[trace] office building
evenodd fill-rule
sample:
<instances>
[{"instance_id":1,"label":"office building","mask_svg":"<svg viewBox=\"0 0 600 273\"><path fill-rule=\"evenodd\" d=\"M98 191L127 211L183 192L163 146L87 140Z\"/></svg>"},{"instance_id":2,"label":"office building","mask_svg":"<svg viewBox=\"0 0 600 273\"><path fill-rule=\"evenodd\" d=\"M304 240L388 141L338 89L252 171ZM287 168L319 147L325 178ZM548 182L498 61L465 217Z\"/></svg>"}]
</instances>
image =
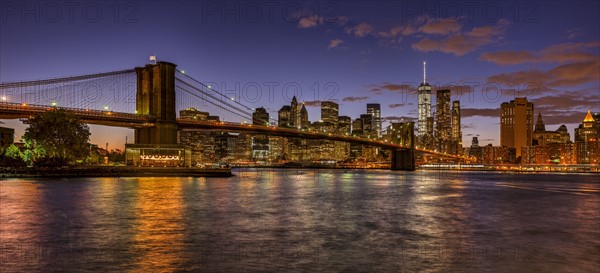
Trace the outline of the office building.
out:
<instances>
[{"instance_id":1,"label":"office building","mask_svg":"<svg viewBox=\"0 0 600 273\"><path fill-rule=\"evenodd\" d=\"M381 112L381 108L380 104L376 103L370 103L368 104L367 105L367 114L370 114L372 117L372 126L376 131L378 139L380 136L381 138L382 127Z\"/></svg>"},{"instance_id":2,"label":"office building","mask_svg":"<svg viewBox=\"0 0 600 273\"><path fill-rule=\"evenodd\" d=\"M337 103L330 101L322 101L321 104L321 121L323 122L330 123L334 126L337 127L339 114L339 106Z\"/></svg>"},{"instance_id":3,"label":"office building","mask_svg":"<svg viewBox=\"0 0 600 273\"><path fill-rule=\"evenodd\" d=\"M418 87L418 136L420 137L424 136L427 132L427 118L431 117L431 87L426 81L426 64L424 61L423 66L424 72L423 77L423 81Z\"/></svg>"},{"instance_id":4,"label":"office building","mask_svg":"<svg viewBox=\"0 0 600 273\"><path fill-rule=\"evenodd\" d=\"M451 125L452 135L451 133L452 149L452 154L462 154L462 139L461 120L460 101L453 101L452 106Z\"/></svg>"},{"instance_id":5,"label":"office building","mask_svg":"<svg viewBox=\"0 0 600 273\"><path fill-rule=\"evenodd\" d=\"M504 146L516 149L516 156L520 158L522 147L529 146L532 144L533 136L533 115L534 107L533 103L527 101L527 98L517 98L508 102L501 103L500 136L500 146Z\"/></svg>"}]
</instances>

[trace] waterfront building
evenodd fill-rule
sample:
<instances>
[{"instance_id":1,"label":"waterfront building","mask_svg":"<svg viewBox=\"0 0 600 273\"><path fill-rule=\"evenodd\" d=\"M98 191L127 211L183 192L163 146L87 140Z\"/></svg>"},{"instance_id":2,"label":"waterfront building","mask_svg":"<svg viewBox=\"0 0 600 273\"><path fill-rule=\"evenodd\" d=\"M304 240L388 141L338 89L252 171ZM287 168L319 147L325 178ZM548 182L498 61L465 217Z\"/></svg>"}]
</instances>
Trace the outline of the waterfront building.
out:
<instances>
[{"instance_id":1,"label":"waterfront building","mask_svg":"<svg viewBox=\"0 0 600 273\"><path fill-rule=\"evenodd\" d=\"M532 145L533 135L533 115L534 107L533 103L527 101L527 98L517 98L508 102L501 103L500 116L500 146L505 146L511 148L515 148L517 152L517 157L521 156L521 147Z\"/></svg>"}]
</instances>

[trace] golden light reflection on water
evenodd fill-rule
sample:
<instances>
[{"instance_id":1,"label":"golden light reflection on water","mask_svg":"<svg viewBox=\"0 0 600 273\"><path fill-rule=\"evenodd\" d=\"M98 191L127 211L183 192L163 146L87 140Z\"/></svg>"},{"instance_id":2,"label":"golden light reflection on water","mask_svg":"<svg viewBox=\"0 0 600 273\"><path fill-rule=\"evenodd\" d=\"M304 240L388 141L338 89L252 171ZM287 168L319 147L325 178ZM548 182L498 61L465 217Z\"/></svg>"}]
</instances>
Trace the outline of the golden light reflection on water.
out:
<instances>
[{"instance_id":1,"label":"golden light reflection on water","mask_svg":"<svg viewBox=\"0 0 600 273\"><path fill-rule=\"evenodd\" d=\"M184 248L183 243L185 228L182 213L183 206L182 199L182 183L173 182L174 178L138 178L139 188L136 193L135 212L135 220L132 229L134 243L140 247L132 250L137 257L132 272L142 272L165 271L176 267L184 262Z\"/></svg>"},{"instance_id":2,"label":"golden light reflection on water","mask_svg":"<svg viewBox=\"0 0 600 273\"><path fill-rule=\"evenodd\" d=\"M545 272L562 264L582 261L577 271L586 272L598 263L598 231L596 227L600 218L597 183L587 182L575 183L559 178L541 176L534 182L503 174L464 175L460 173L368 171L355 172L310 170L248 170L236 172L237 176L230 178L102 178L28 182L14 180L1 185L2 209L0 235L5 244L7 238L25 238L48 241L46 247L55 248L56 241L68 239L75 244L87 244L97 247L117 246L125 250L117 259L104 255L79 256L82 260L70 260L59 268L54 257L43 257L26 265L15 259L2 263L14 272L41 271L45 269L85 271L154 272L198 270L239 272L249 268L268 271L308 270L315 260L312 256L288 256L270 252L261 247L266 243L307 251L318 248L318 270L341 272L357 268L362 271L386 271L445 272L466 271L479 272L498 267L501 272L530 271ZM539 250L538 260L523 269L514 256L515 246L520 251ZM251 256L239 255L239 243L255 251ZM491 252L498 248L502 248L504 254L499 261ZM519 188L498 186L499 183L519 184ZM65 225L60 218L63 211L70 221ZM227 257L221 256L219 247L224 247ZM204 249L210 254L202 259ZM297 266L304 262L308 267Z\"/></svg>"}]
</instances>

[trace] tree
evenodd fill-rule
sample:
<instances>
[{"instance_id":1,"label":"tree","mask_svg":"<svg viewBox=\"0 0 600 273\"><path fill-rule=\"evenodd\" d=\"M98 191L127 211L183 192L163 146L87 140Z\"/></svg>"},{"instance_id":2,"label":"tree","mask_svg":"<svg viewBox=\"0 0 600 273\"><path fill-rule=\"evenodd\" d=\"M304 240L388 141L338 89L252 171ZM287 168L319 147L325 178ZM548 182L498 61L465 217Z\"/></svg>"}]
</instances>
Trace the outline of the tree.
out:
<instances>
[{"instance_id":1,"label":"tree","mask_svg":"<svg viewBox=\"0 0 600 273\"><path fill-rule=\"evenodd\" d=\"M32 147L42 146L46 156L52 160L70 162L85 157L88 153L88 145L90 133L89 128L86 124L82 123L79 119L60 109L53 109L33 117L29 121L30 124L22 138L32 142Z\"/></svg>"},{"instance_id":2,"label":"tree","mask_svg":"<svg viewBox=\"0 0 600 273\"><path fill-rule=\"evenodd\" d=\"M18 147L16 145L12 144L6 149L5 154L6 157L14 159L21 159L22 157L22 153Z\"/></svg>"},{"instance_id":3,"label":"tree","mask_svg":"<svg viewBox=\"0 0 600 273\"><path fill-rule=\"evenodd\" d=\"M119 149L112 149L108 154L108 156L109 162L118 163L123 163L125 159L125 155L123 151Z\"/></svg>"},{"instance_id":4,"label":"tree","mask_svg":"<svg viewBox=\"0 0 600 273\"><path fill-rule=\"evenodd\" d=\"M25 148L26 148L23 153L22 156L23 161L27 163L29 165L31 165L38 160L45 157L46 153L46 152L45 148L41 145L34 145L34 142L28 139L24 138L23 139Z\"/></svg>"}]
</instances>

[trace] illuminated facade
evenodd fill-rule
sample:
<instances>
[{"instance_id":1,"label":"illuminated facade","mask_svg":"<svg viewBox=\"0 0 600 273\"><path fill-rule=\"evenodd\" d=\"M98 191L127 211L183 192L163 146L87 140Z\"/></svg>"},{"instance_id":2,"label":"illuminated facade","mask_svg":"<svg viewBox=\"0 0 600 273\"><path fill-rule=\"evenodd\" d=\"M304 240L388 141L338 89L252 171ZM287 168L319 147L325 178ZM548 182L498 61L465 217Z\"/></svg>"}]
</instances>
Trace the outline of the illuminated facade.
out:
<instances>
[{"instance_id":1,"label":"illuminated facade","mask_svg":"<svg viewBox=\"0 0 600 273\"><path fill-rule=\"evenodd\" d=\"M538 113L537 121L534 128L533 136L532 145L542 145L540 146L556 143L566 143L570 142L570 136L565 125L561 125L556 131L547 131L542 117L541 113Z\"/></svg>"},{"instance_id":2,"label":"illuminated facade","mask_svg":"<svg viewBox=\"0 0 600 273\"><path fill-rule=\"evenodd\" d=\"M452 132L451 136L452 146L452 154L462 154L462 139L461 120L460 101L453 101L452 105L451 126Z\"/></svg>"},{"instance_id":3,"label":"illuminated facade","mask_svg":"<svg viewBox=\"0 0 600 273\"><path fill-rule=\"evenodd\" d=\"M299 113L299 123L300 121L298 128L300 129L304 129L308 128L310 124L308 116L308 111L307 111L305 106L303 102Z\"/></svg>"},{"instance_id":4,"label":"illuminated facade","mask_svg":"<svg viewBox=\"0 0 600 273\"><path fill-rule=\"evenodd\" d=\"M299 115L300 109L296 98L295 95L292 99L290 107L291 108L290 117L290 126L294 128L299 128L300 126L300 113Z\"/></svg>"},{"instance_id":5,"label":"illuminated facade","mask_svg":"<svg viewBox=\"0 0 600 273\"><path fill-rule=\"evenodd\" d=\"M376 132L377 138L381 137L382 127L381 112L381 108L380 104L376 103L371 103L367 104L367 114L371 115L372 117L372 126Z\"/></svg>"},{"instance_id":6,"label":"illuminated facade","mask_svg":"<svg viewBox=\"0 0 600 273\"><path fill-rule=\"evenodd\" d=\"M451 138L452 134L451 121L451 116L450 99L451 91L448 89L436 90L436 109L435 138L437 142L437 149L439 152L450 153L451 151Z\"/></svg>"},{"instance_id":7,"label":"illuminated facade","mask_svg":"<svg viewBox=\"0 0 600 273\"><path fill-rule=\"evenodd\" d=\"M254 135L252 138L252 155L253 159L258 160L264 161L268 160L269 152L269 140L268 136L264 135ZM268 126L269 118L269 114L265 108L261 107L257 108L253 114L252 119L253 125L264 126Z\"/></svg>"},{"instance_id":8,"label":"illuminated facade","mask_svg":"<svg viewBox=\"0 0 600 273\"><path fill-rule=\"evenodd\" d=\"M322 101L321 104L321 121L324 122L332 124L335 127L337 127L339 114L339 106L337 103L330 101Z\"/></svg>"},{"instance_id":9,"label":"illuminated facade","mask_svg":"<svg viewBox=\"0 0 600 273\"><path fill-rule=\"evenodd\" d=\"M516 99L509 102L505 102L501 104L500 136L500 146L504 146L517 149L517 157L521 156L521 148L532 144L533 134L533 115L534 107L533 103L527 101L527 98L514 98Z\"/></svg>"},{"instance_id":10,"label":"illuminated facade","mask_svg":"<svg viewBox=\"0 0 600 273\"><path fill-rule=\"evenodd\" d=\"M576 159L578 164L599 164L600 157L599 126L598 122L594 119L589 110L588 110L587 114L584 119L582 123L575 130L575 149Z\"/></svg>"},{"instance_id":11,"label":"illuminated facade","mask_svg":"<svg viewBox=\"0 0 600 273\"><path fill-rule=\"evenodd\" d=\"M278 112L278 126L280 127L284 127L288 128L291 127L291 107L287 105L284 105Z\"/></svg>"},{"instance_id":12,"label":"illuminated facade","mask_svg":"<svg viewBox=\"0 0 600 273\"><path fill-rule=\"evenodd\" d=\"M424 70L423 81L418 87L418 135L420 138L424 136L428 133L427 130L427 118L431 117L431 87L426 81L426 64L424 61Z\"/></svg>"}]
</instances>

